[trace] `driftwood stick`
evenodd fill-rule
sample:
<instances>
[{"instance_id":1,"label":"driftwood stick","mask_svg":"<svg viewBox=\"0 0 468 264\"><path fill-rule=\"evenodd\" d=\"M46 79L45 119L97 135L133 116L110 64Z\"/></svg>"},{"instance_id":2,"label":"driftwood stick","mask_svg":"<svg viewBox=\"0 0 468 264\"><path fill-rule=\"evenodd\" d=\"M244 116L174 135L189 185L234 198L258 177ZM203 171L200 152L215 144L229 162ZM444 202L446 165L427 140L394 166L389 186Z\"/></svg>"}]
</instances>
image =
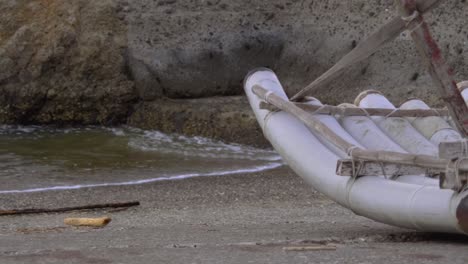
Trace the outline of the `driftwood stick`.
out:
<instances>
[{"instance_id":1,"label":"driftwood stick","mask_svg":"<svg viewBox=\"0 0 468 264\"><path fill-rule=\"evenodd\" d=\"M420 13L410 24L411 36L420 54L424 60L429 70L429 72L441 96L449 110L458 129L465 137L468 136L468 108L457 87L457 85L453 78L454 72L447 64L444 59L441 51L432 36L428 25ZM422 12L418 8L417 2L414 0L395 0L398 5L399 5L402 16L412 16L418 12Z\"/></svg>"},{"instance_id":2,"label":"driftwood stick","mask_svg":"<svg viewBox=\"0 0 468 264\"><path fill-rule=\"evenodd\" d=\"M108 208L118 208L138 206L140 205L140 202L136 201L135 202L113 203L99 204L80 206L73 207L57 208L50 209L46 208L20 209L4 210L0 210L0 216L13 215L31 214L52 213L59 213L72 211L83 210L99 209Z\"/></svg>"}]
</instances>

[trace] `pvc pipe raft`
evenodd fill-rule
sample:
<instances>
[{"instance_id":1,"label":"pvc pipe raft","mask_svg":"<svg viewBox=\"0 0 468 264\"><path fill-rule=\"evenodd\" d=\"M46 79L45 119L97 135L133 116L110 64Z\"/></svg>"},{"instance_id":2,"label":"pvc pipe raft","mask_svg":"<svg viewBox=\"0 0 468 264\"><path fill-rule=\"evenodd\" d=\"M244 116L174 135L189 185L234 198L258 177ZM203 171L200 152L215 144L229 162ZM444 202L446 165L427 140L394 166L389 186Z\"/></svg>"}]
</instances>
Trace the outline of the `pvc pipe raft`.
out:
<instances>
[{"instance_id":1,"label":"pvc pipe raft","mask_svg":"<svg viewBox=\"0 0 468 264\"><path fill-rule=\"evenodd\" d=\"M282 111L274 112L259 108L260 100L252 91L253 85L259 85L284 99L288 98L275 74L267 69L259 69L250 73L246 78L244 86L248 99L258 121L266 137L277 151L295 172L316 189L341 205L358 214L380 222L396 226L425 231L457 233L468 234L468 192L457 193L451 190L442 190L437 187L391 181L380 177L368 176L355 179L336 175L335 170L337 162L340 157L324 144L301 122L297 118ZM341 130L336 133L345 133Z\"/></svg>"}]
</instances>

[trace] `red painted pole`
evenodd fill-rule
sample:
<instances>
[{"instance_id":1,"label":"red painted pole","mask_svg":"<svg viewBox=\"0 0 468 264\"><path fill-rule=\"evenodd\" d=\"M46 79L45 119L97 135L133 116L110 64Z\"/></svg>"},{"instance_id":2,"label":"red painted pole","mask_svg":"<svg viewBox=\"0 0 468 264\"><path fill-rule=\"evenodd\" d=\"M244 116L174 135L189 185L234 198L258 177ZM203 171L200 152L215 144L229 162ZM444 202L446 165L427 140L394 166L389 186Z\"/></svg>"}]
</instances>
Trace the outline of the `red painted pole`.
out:
<instances>
[{"instance_id":1,"label":"red painted pole","mask_svg":"<svg viewBox=\"0 0 468 264\"><path fill-rule=\"evenodd\" d=\"M406 19L412 19L407 23L411 32L411 36L424 60L428 67L431 76L438 89L441 97L445 103L460 133L465 137L468 135L468 108L453 78L454 72L446 63L436 42L433 38L430 32L429 27L420 13L414 13L418 11L418 3L414 0L395 0L400 8L402 16Z\"/></svg>"}]
</instances>

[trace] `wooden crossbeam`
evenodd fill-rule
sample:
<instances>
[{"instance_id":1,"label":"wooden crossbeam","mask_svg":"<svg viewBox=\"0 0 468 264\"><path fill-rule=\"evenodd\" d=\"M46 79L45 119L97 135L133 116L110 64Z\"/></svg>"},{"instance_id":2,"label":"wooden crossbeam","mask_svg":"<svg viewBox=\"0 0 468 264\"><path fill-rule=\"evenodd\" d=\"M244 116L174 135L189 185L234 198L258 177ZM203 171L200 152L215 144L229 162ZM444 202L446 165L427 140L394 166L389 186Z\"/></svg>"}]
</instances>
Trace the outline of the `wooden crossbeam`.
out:
<instances>
[{"instance_id":1,"label":"wooden crossbeam","mask_svg":"<svg viewBox=\"0 0 468 264\"><path fill-rule=\"evenodd\" d=\"M381 175L389 177L387 178L392 178L404 175L425 175L430 177L434 177L439 175L444 172L437 170L431 170L427 168L417 166L409 165L404 165L391 163L360 160L342 159L337 162L336 174L340 176L354 176L358 177L367 176L379 176Z\"/></svg>"},{"instance_id":2,"label":"wooden crossbeam","mask_svg":"<svg viewBox=\"0 0 468 264\"><path fill-rule=\"evenodd\" d=\"M347 116L377 116L400 117L424 117L441 116L445 117L450 115L447 109L399 109L395 110L383 108L369 108L347 107L342 107L327 105L320 106L303 103L293 103L298 107L308 112L318 114L334 115ZM279 110L274 106L265 102L260 102L260 109L264 109L272 111Z\"/></svg>"},{"instance_id":3,"label":"wooden crossbeam","mask_svg":"<svg viewBox=\"0 0 468 264\"><path fill-rule=\"evenodd\" d=\"M439 144L439 156L440 158L449 160L459 158L468 158L468 142L466 141L457 141L453 142L443 142Z\"/></svg>"}]
</instances>

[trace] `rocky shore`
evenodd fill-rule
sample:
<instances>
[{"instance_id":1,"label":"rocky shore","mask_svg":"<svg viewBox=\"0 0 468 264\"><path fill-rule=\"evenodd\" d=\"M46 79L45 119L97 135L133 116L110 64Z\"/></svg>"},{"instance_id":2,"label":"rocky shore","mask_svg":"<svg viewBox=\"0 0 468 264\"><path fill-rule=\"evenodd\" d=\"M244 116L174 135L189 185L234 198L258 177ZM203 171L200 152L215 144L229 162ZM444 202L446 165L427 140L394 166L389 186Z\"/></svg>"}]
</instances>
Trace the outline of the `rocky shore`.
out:
<instances>
[{"instance_id":1,"label":"rocky shore","mask_svg":"<svg viewBox=\"0 0 468 264\"><path fill-rule=\"evenodd\" d=\"M84 0L70 1L48 0L5 0L0 2L0 123L75 125L101 124L105 125L126 124L144 128L212 137L248 144L266 145L259 130L243 95L242 80L246 73L253 68L261 66L269 67L276 71L291 95L329 67L367 35L395 15L393 1L310 1L275 0L266 2L211 0L164 0L152 1L106 0L96 1ZM440 105L440 101L408 35L403 33L396 41L387 45L374 56L350 69L330 86L317 92L315 96L327 103L351 102L360 90L379 89L397 104L408 97L418 97L433 105ZM455 68L458 81L468 77L468 33L466 25L467 1L447 1L427 16L449 64Z\"/></svg>"}]
</instances>

